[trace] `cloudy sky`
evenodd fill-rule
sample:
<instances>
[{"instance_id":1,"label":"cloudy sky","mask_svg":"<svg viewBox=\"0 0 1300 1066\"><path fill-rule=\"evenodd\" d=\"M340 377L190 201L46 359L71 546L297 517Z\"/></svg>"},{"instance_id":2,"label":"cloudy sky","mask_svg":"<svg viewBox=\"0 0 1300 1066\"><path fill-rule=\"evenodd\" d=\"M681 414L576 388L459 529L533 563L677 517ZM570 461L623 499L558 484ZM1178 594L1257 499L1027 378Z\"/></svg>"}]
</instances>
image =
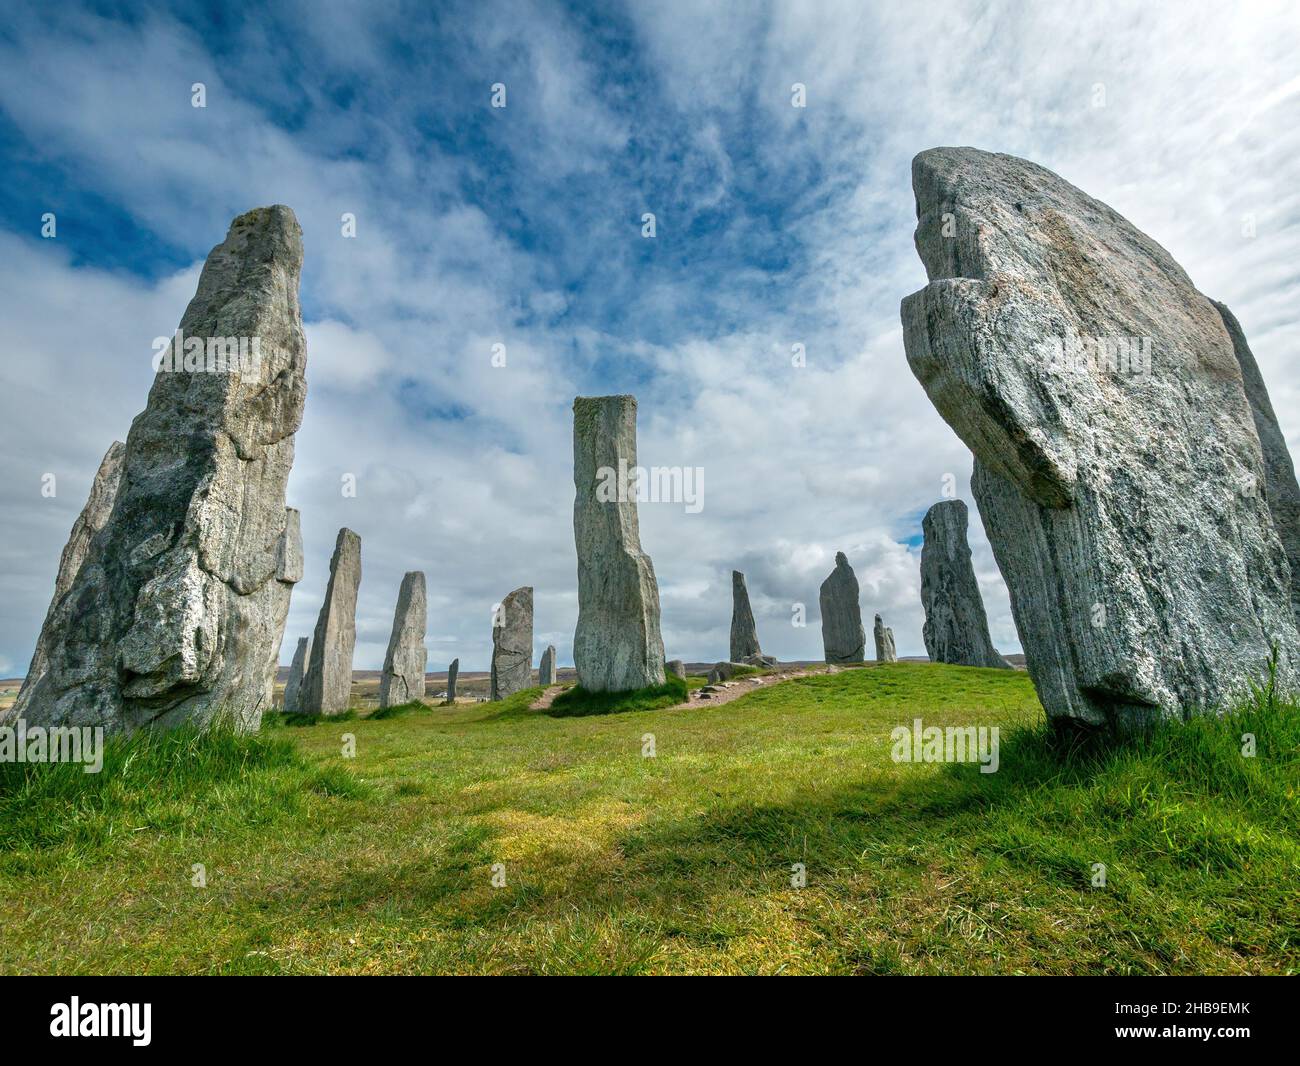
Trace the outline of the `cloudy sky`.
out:
<instances>
[{"instance_id":1,"label":"cloudy sky","mask_svg":"<svg viewBox=\"0 0 1300 1066\"><path fill-rule=\"evenodd\" d=\"M272 202L291 205L304 228L309 397L288 499L302 510L308 569L293 598L283 657L315 621L337 528L351 526L364 541L356 667L380 667L402 572L422 568L428 577L430 669L487 667L492 605L517 585L536 586L536 647L554 643L569 664L576 609L570 407L575 394L635 393L641 464L703 468L704 509L661 503L641 507L642 539L659 575L668 656L709 661L726 655L732 567L745 570L764 649L783 658L820 658L817 588L843 549L861 581L864 616L883 613L903 654L923 654L918 576L920 519L951 473L969 503L970 455L930 406L903 358L898 301L926 281L912 246L911 156L932 145L970 145L1030 157L1112 205L1170 249L1202 290L1233 307L1259 359L1293 452L1300 444L1300 16L1293 4L739 2L339 4L303 0L251 17L217 4L5 4L0 19L0 480L0 677L24 671L50 594L59 553L108 443L123 438L148 393L152 338L174 332L207 253L238 213ZM977 521L970 532L995 644L1019 651L1005 591ZM57 215L57 237L41 238L44 213ZM356 238L341 235L342 214L356 215ZM57 496L41 495L44 474L56 474ZM794 84L806 85L806 107L791 106ZM796 603L807 605L807 627L791 624ZM506 86L506 107L491 107L495 83ZM656 215L656 236L642 237L644 213ZM355 499L340 492L347 473L358 480ZM198 81L208 106L191 106Z\"/></svg>"}]
</instances>

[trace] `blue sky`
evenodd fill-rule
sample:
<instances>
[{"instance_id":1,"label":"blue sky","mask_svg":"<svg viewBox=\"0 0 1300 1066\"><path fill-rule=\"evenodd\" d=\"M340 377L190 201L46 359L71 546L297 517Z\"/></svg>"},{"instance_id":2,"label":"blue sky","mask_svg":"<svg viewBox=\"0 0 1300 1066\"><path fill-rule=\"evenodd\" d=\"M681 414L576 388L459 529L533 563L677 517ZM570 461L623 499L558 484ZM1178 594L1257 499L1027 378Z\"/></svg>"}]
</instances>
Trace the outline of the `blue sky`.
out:
<instances>
[{"instance_id":1,"label":"blue sky","mask_svg":"<svg viewBox=\"0 0 1300 1066\"><path fill-rule=\"evenodd\" d=\"M897 303L925 280L911 243L910 157L935 144L969 144L1031 157L1108 202L1167 246L1204 291L1234 307L1260 360L1293 448L1296 444L1300 194L1297 188L1300 26L1287 5L983 4L696 3L275 4L253 16L223 4L8 5L0 18L0 288L3 559L0 675L22 672L44 612L59 552L99 458L145 402L152 338L173 332L207 253L239 212L274 201L293 206L304 228L309 400L288 501L302 509L309 566L292 605L285 649L314 622L336 529L345 523L363 536L358 668L380 665L402 571L425 569L430 591L430 667L487 665L491 605L521 583L537 588L536 638L568 663L576 610L569 409L574 395L631 391L639 397L641 462L704 468L705 508L697 515L667 503L642 507L643 541L659 572L669 656L706 660L725 656L732 567L745 569L765 649L788 658L820 655L816 588L843 549L859 574L867 623L877 610L893 625L901 654L920 654L919 519L951 473L968 502L969 455L931 408L904 361ZM978 524L970 532L996 644L1018 651L1005 593ZM44 212L58 216L57 239L39 237ZM40 496L42 473L58 474L57 497ZM808 627L791 625L793 603L808 605ZM340 495L342 474L357 476L357 498ZM192 83L206 85L207 107L191 107ZM341 236L343 213L357 216L357 237ZM641 237L644 212L656 214L656 237ZM506 108L491 107L493 84L506 85ZM792 107L793 84L806 85L807 107ZM507 366L491 366L492 345L506 345ZM790 365L794 343L806 347L807 366Z\"/></svg>"}]
</instances>

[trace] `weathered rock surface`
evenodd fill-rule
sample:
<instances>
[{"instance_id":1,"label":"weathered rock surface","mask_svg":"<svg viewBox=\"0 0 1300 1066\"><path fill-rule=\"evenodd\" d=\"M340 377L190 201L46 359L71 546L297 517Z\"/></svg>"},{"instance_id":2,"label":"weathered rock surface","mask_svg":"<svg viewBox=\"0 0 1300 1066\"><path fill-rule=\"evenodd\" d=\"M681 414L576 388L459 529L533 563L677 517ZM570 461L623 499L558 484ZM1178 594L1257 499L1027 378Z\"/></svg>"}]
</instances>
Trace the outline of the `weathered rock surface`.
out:
<instances>
[{"instance_id":1,"label":"weathered rock surface","mask_svg":"<svg viewBox=\"0 0 1300 1066\"><path fill-rule=\"evenodd\" d=\"M599 397L577 397L574 402L574 523L577 554L579 614L574 641L574 659L580 684L590 691L626 691L664 683L664 662L659 595L652 562L641 549L635 492L609 493L620 471L636 469L636 399L629 395Z\"/></svg>"},{"instance_id":2,"label":"weathered rock surface","mask_svg":"<svg viewBox=\"0 0 1300 1066\"><path fill-rule=\"evenodd\" d=\"M739 661L747 665L768 668L774 667L778 665L778 661L775 657L763 654L757 654L748 656Z\"/></svg>"},{"instance_id":3,"label":"weathered rock surface","mask_svg":"<svg viewBox=\"0 0 1300 1066\"><path fill-rule=\"evenodd\" d=\"M876 614L874 618L874 627L873 631L876 659L880 663L892 663L897 661L897 657L892 629L885 626L880 615Z\"/></svg>"},{"instance_id":4,"label":"weathered rock surface","mask_svg":"<svg viewBox=\"0 0 1300 1066\"><path fill-rule=\"evenodd\" d=\"M113 733L193 722L201 727L222 715L239 729L256 729L266 697L267 672L281 636L279 554L286 521L285 490L304 404L306 351L297 294L302 258L301 230L288 207L257 208L235 219L224 242L211 251L180 325L175 363L161 360L144 410L134 421L125 443L118 494L109 519L93 537L82 566L52 612L44 647L48 665L27 696L24 717L33 724L98 725ZM250 360L187 358L193 345L220 354L243 340Z\"/></svg>"},{"instance_id":5,"label":"weathered rock surface","mask_svg":"<svg viewBox=\"0 0 1300 1066\"><path fill-rule=\"evenodd\" d=\"M113 442L98 467L87 501L71 529L69 537L62 551L56 576L54 593L39 635L29 669L9 716L15 718L26 717L27 704L36 682L45 675L48 666L46 644L51 638L57 605L70 588L88 553L93 538L109 520L117 494L125 448L122 442Z\"/></svg>"},{"instance_id":6,"label":"weathered rock surface","mask_svg":"<svg viewBox=\"0 0 1300 1066\"><path fill-rule=\"evenodd\" d=\"M1033 163L971 149L944 148L924 152L912 162L918 219L915 241L931 284L903 300L902 314L908 362L940 413L976 455L972 487L1011 601L1031 677L1051 719L1129 729L1224 706L1265 673L1271 643L1279 643L1281 684L1294 688L1298 654L1289 565L1266 501L1241 489L1265 481L1265 463L1233 344L1221 315L1165 250L1110 208Z\"/></svg>"},{"instance_id":7,"label":"weathered rock surface","mask_svg":"<svg viewBox=\"0 0 1300 1066\"><path fill-rule=\"evenodd\" d=\"M266 668L263 709L272 708L274 701L274 688L293 587L303 576L303 563L300 512L293 508L285 508L285 525L278 544L275 581L271 587L269 610L272 628L277 634Z\"/></svg>"},{"instance_id":8,"label":"weathered rock surface","mask_svg":"<svg viewBox=\"0 0 1300 1066\"><path fill-rule=\"evenodd\" d=\"M425 694L427 655L425 636L427 620L427 602L424 572L412 571L405 574L400 587L393 625L380 682L379 707L394 706L422 699Z\"/></svg>"},{"instance_id":9,"label":"weathered rock surface","mask_svg":"<svg viewBox=\"0 0 1300 1066\"><path fill-rule=\"evenodd\" d=\"M361 539L356 533L346 527L340 529L330 564L328 584L311 642L309 664L300 695L303 713L330 715L339 714L348 708L351 698L352 666L356 637L355 619L358 589L361 579Z\"/></svg>"},{"instance_id":10,"label":"weathered rock surface","mask_svg":"<svg viewBox=\"0 0 1300 1066\"><path fill-rule=\"evenodd\" d=\"M299 637L287 678L283 696L283 711L287 714L301 713L300 695L307 668L311 637Z\"/></svg>"},{"instance_id":11,"label":"weathered rock surface","mask_svg":"<svg viewBox=\"0 0 1300 1066\"><path fill-rule=\"evenodd\" d=\"M989 634L986 613L973 568L967 534L969 510L963 501L954 499L939 502L932 506L923 519L923 544L921 558L921 595L925 615L923 638L930 661L958 665L1012 668L994 647Z\"/></svg>"},{"instance_id":12,"label":"weathered rock surface","mask_svg":"<svg viewBox=\"0 0 1300 1066\"><path fill-rule=\"evenodd\" d=\"M1263 453L1264 471L1263 489L1274 524L1288 558L1291 574L1291 591L1293 611L1300 620L1300 491L1293 463L1260 370L1237 319L1223 303L1212 301L1219 312L1228 331L1243 378L1243 384Z\"/></svg>"},{"instance_id":13,"label":"weathered rock surface","mask_svg":"<svg viewBox=\"0 0 1300 1066\"><path fill-rule=\"evenodd\" d=\"M539 666L539 685L553 685L557 682L556 651L554 646L550 644L542 655Z\"/></svg>"},{"instance_id":14,"label":"weathered rock surface","mask_svg":"<svg viewBox=\"0 0 1300 1066\"><path fill-rule=\"evenodd\" d=\"M712 666L707 677L708 683L713 684L729 680L739 672L744 672L752 669L751 664L741 662L719 661Z\"/></svg>"},{"instance_id":15,"label":"weathered rock surface","mask_svg":"<svg viewBox=\"0 0 1300 1066\"><path fill-rule=\"evenodd\" d=\"M843 552L837 552L835 568L821 585L819 596L825 660L828 664L859 663L864 661L865 649L865 632L862 624L859 600L859 583Z\"/></svg>"},{"instance_id":16,"label":"weathered rock surface","mask_svg":"<svg viewBox=\"0 0 1300 1066\"><path fill-rule=\"evenodd\" d=\"M490 685L490 699L498 700L529 687L531 683L531 657L533 638L533 588L525 586L511 592L501 603L499 612L494 619Z\"/></svg>"},{"instance_id":17,"label":"weathered rock surface","mask_svg":"<svg viewBox=\"0 0 1300 1066\"><path fill-rule=\"evenodd\" d=\"M733 610L730 633L730 657L732 661L742 661L750 657L762 654L757 635L755 621L749 601L744 574L739 571L732 571L733 599Z\"/></svg>"},{"instance_id":18,"label":"weathered rock surface","mask_svg":"<svg viewBox=\"0 0 1300 1066\"><path fill-rule=\"evenodd\" d=\"M683 660L676 659L666 662L666 674L684 680L686 677L686 672Z\"/></svg>"},{"instance_id":19,"label":"weathered rock surface","mask_svg":"<svg viewBox=\"0 0 1300 1066\"><path fill-rule=\"evenodd\" d=\"M454 703L457 697L456 692L457 680L459 664L458 658L451 662L448 672L447 687L447 703Z\"/></svg>"}]
</instances>

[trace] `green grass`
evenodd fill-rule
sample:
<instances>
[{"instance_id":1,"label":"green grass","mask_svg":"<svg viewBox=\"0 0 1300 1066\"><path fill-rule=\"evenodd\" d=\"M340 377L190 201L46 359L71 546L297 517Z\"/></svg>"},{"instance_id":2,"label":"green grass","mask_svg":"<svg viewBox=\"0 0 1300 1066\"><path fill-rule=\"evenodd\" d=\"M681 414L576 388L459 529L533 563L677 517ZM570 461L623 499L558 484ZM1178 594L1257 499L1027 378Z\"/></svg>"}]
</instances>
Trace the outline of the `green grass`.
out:
<instances>
[{"instance_id":1,"label":"green grass","mask_svg":"<svg viewBox=\"0 0 1300 1066\"><path fill-rule=\"evenodd\" d=\"M553 717L572 717L656 710L682 703L688 698L689 685L685 680L670 675L663 684L626 692L613 693L588 691L580 685L573 686L556 696L547 713Z\"/></svg>"},{"instance_id":2,"label":"green grass","mask_svg":"<svg viewBox=\"0 0 1300 1066\"><path fill-rule=\"evenodd\" d=\"M418 710L423 710L426 706L422 701L416 700L401 704L378 708L367 716L369 720L383 720L402 717Z\"/></svg>"},{"instance_id":3,"label":"green grass","mask_svg":"<svg viewBox=\"0 0 1300 1066\"><path fill-rule=\"evenodd\" d=\"M1260 703L1227 720L1202 720L1121 743L1068 747L1046 728L1027 676L1017 672L902 663L770 684L722 706L562 717L527 710L537 688L502 701L237 737L133 740L114 749L101 776L57 767L6 767L0 778L0 967L4 972L961 973L1300 973L1300 708ZM928 725L1001 727L1000 769L891 761L890 731L919 717ZM1255 734L1257 756L1241 757L1242 733ZM192 887L192 864L206 865L207 888ZM1092 887L1094 863L1107 865L1106 887ZM791 887L793 864L805 865L806 887ZM355 759L342 758L345 734L355 737ZM505 887L492 887L493 865L504 869Z\"/></svg>"},{"instance_id":4,"label":"green grass","mask_svg":"<svg viewBox=\"0 0 1300 1066\"><path fill-rule=\"evenodd\" d=\"M330 715L318 713L296 712L288 713L280 711L266 713L263 717L263 729L271 729L281 726L289 726L293 727L312 726L325 722L343 722L355 720L358 716L356 708L349 708L341 712Z\"/></svg>"}]
</instances>

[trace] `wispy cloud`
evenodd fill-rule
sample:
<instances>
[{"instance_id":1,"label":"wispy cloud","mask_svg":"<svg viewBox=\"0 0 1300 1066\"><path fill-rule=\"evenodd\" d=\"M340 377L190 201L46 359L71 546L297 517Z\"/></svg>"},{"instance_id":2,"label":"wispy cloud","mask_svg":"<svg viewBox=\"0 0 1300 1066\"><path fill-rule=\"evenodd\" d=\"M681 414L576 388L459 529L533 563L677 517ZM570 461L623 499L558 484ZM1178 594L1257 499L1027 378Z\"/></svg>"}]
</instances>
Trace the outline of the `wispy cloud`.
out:
<instances>
[{"instance_id":1,"label":"wispy cloud","mask_svg":"<svg viewBox=\"0 0 1300 1066\"><path fill-rule=\"evenodd\" d=\"M916 534L947 473L968 497L969 458L905 368L897 302L925 280L911 244L910 156L937 143L971 144L1033 157L1115 207L1170 248L1203 290L1229 303L1245 324L1293 446L1300 442L1297 386L1300 202L1294 63L1300 28L1289 6L1091 4L703 4L696 1L586 11L541 4L453 4L418 19L402 4L286 5L255 19L185 5L110 19L83 8L15 14L0 41L0 153L9 171L0 244L2 493L6 509L0 673L23 669L44 610L59 549L108 441L122 437L146 397L151 338L175 329L202 259L235 214L261 203L290 203L305 228L309 398L289 496L303 510L308 566L291 608L289 637L311 630L336 529L346 523L364 538L358 667L379 666L401 573L419 567L429 574L431 659L486 664L491 605L517 584L537 587L537 644L555 643L566 661L576 613L569 408L575 393L634 391L640 400L642 463L704 467L707 505L699 515L666 504L642 507L643 540L660 574L669 655L703 659L725 655L731 567L746 569L765 649L785 657L818 657L817 587L839 549L848 552L862 582L864 612L885 614L903 655L921 653ZM998 646L1018 648L1004 591L978 524L971 536ZM43 211L60 215L58 240L38 238ZM43 471L60 474L57 498L39 495ZM192 83L206 84L208 107L190 107ZM791 626L792 604L807 605L808 627ZM507 108L489 106L496 82L507 85ZM643 213L656 214L656 238L640 237ZM806 85L807 108L791 107L792 84ZM356 500L339 492L346 473L358 477ZM341 235L342 214L356 215L356 238Z\"/></svg>"}]
</instances>

